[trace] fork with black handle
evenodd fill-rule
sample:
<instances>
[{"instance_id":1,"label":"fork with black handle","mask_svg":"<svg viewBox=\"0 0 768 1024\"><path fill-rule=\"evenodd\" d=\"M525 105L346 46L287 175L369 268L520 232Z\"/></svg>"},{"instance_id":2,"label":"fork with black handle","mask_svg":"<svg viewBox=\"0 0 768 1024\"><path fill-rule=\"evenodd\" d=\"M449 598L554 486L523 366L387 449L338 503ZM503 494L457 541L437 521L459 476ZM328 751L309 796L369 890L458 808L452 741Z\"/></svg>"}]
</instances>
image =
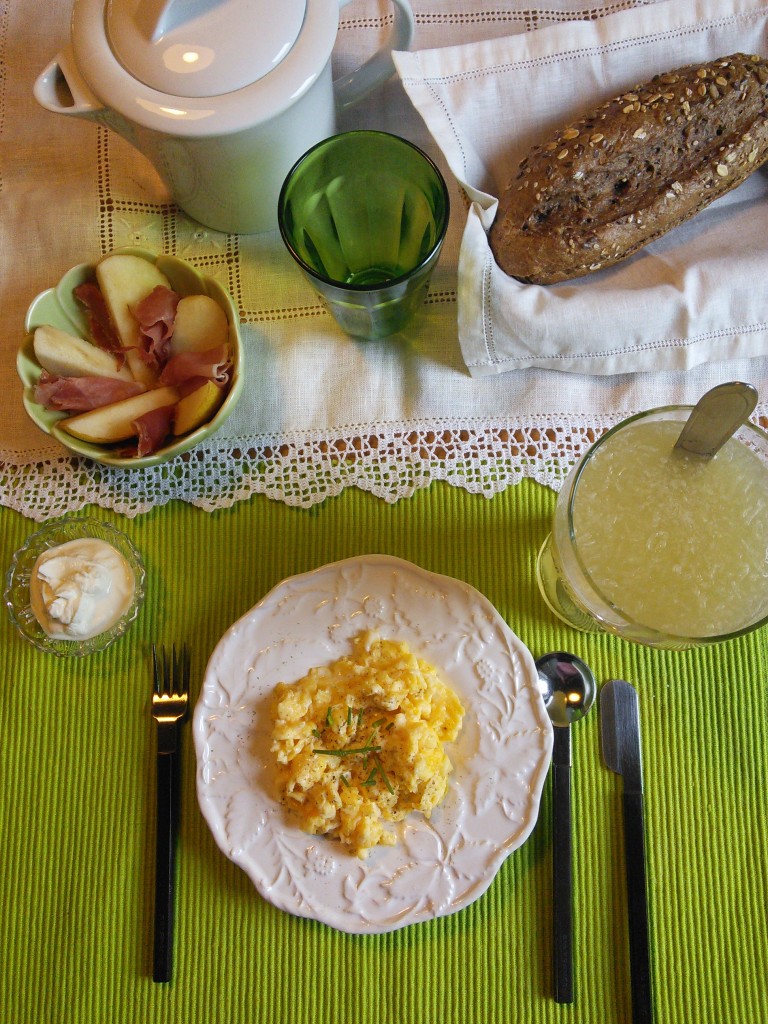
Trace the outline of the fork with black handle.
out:
<instances>
[{"instance_id":1,"label":"fork with black handle","mask_svg":"<svg viewBox=\"0 0 768 1024\"><path fill-rule=\"evenodd\" d=\"M157 724L156 870L155 879L153 978L154 982L167 982L171 980L172 964L175 851L179 820L181 733L181 725L188 713L189 697L190 655L187 646L182 646L178 652L174 646L170 654L153 645L154 688L152 700L152 715Z\"/></svg>"}]
</instances>

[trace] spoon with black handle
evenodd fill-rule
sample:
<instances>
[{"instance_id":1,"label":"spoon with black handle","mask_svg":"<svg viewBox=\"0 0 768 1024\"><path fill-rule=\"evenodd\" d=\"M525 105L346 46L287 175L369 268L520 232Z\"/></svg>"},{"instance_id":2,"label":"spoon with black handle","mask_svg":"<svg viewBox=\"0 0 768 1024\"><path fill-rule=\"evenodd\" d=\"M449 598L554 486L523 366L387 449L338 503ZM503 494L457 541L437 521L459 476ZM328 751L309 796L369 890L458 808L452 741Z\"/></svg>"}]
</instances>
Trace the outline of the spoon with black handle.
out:
<instances>
[{"instance_id":1,"label":"spoon with black handle","mask_svg":"<svg viewBox=\"0 0 768 1024\"><path fill-rule=\"evenodd\" d=\"M586 715L593 703L597 687L591 670L580 658L566 652L553 652L538 659L536 663L540 688L548 714L554 726L552 768L553 874L553 969L555 1002L573 1003L573 909L572 886L571 792L570 784L571 756L570 725Z\"/></svg>"}]
</instances>

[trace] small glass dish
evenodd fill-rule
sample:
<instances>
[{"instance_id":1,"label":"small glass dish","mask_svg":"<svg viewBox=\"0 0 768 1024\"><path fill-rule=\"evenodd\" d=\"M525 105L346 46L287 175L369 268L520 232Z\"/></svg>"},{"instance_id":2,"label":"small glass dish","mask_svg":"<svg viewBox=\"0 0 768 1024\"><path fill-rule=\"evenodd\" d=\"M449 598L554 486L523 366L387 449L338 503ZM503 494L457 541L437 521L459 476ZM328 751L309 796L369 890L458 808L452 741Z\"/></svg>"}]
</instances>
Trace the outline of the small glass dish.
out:
<instances>
[{"instance_id":1,"label":"small glass dish","mask_svg":"<svg viewBox=\"0 0 768 1024\"><path fill-rule=\"evenodd\" d=\"M25 544L14 554L6 579L4 598L11 620L24 639L40 650L61 657L81 657L104 650L124 634L136 618L144 599L146 574L141 555L127 536L108 524L88 517L75 517L50 523L29 537ZM104 541L120 552L134 573L134 594L130 607L112 627L89 639L56 639L48 636L33 613L30 602L30 581L36 561L43 552L70 541L89 537Z\"/></svg>"}]
</instances>

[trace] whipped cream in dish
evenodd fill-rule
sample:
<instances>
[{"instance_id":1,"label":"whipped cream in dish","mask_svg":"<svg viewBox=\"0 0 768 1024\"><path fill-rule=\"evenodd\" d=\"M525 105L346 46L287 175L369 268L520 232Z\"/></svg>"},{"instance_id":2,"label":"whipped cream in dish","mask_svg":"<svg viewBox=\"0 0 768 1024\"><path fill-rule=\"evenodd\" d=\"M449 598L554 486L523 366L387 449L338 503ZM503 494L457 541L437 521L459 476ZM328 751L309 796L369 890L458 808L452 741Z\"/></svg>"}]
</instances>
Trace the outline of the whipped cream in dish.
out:
<instances>
[{"instance_id":1,"label":"whipped cream in dish","mask_svg":"<svg viewBox=\"0 0 768 1024\"><path fill-rule=\"evenodd\" d=\"M135 579L133 570L121 553L105 541L85 536L45 550L35 562L30 581L30 600L32 611L46 634L53 639L82 640L89 639L111 629L130 608L135 594Z\"/></svg>"}]
</instances>

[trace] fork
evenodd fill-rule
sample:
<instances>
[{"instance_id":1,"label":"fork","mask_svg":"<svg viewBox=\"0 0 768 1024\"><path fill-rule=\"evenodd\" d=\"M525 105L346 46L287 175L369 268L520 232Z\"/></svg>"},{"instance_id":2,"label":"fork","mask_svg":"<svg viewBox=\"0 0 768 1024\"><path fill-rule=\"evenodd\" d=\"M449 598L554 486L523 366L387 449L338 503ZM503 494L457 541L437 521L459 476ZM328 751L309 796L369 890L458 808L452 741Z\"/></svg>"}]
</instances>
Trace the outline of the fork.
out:
<instances>
[{"instance_id":1,"label":"fork","mask_svg":"<svg viewBox=\"0 0 768 1024\"><path fill-rule=\"evenodd\" d=\"M189 697L190 653L185 645L178 651L173 647L170 654L153 644L154 689L152 699L152 715L157 724L156 870L155 877L153 976L154 982L166 982L171 980L172 957L175 850L179 819L179 790L181 735L180 727L188 712Z\"/></svg>"}]
</instances>

